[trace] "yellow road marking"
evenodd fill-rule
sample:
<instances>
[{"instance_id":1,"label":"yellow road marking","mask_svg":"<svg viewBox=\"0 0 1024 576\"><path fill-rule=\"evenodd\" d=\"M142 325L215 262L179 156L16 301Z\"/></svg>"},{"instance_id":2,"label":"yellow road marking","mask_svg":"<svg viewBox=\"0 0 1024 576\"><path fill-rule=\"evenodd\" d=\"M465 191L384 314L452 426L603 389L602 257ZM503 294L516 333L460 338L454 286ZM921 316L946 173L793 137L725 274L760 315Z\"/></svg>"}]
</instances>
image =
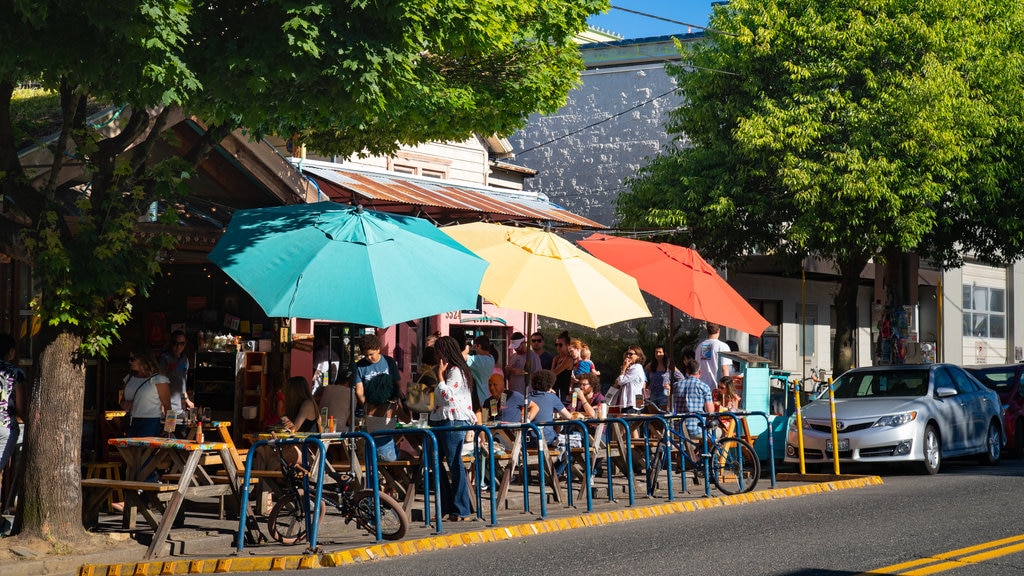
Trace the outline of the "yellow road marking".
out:
<instances>
[{"instance_id":1,"label":"yellow road marking","mask_svg":"<svg viewBox=\"0 0 1024 576\"><path fill-rule=\"evenodd\" d=\"M1022 534L941 553L927 558L922 558L872 570L858 576L880 575L923 576L957 568L967 564L975 564L1018 552L1024 551L1024 534Z\"/></svg>"}]
</instances>

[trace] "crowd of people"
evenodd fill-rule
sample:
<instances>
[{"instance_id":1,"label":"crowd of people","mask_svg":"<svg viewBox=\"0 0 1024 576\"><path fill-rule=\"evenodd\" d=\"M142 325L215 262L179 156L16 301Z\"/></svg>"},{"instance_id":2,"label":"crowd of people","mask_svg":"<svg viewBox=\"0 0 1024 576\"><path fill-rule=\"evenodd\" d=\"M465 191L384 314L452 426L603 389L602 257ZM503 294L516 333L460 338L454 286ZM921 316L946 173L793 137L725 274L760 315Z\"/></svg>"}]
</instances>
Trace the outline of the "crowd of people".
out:
<instances>
[{"instance_id":1,"label":"crowd of people","mask_svg":"<svg viewBox=\"0 0 1024 576\"><path fill-rule=\"evenodd\" d=\"M417 409L437 431L440 460L446 463L450 473L441 477L442 507L450 522L472 519L468 482L461 458L472 433L447 429L489 422L531 422L540 426L541 438L526 437L528 443L544 442L559 457L561 475L568 460L564 438L552 423L559 419L590 419L603 417L611 410L623 414L640 414L646 406L679 413L704 413L739 410L740 403L731 372L732 362L720 354L730 348L719 339L719 327L706 324L707 337L695 350L685 351L678 365L660 344L650 349L650 359L640 346L632 345L625 349L619 371L604 392L600 373L587 344L563 331L555 338L554 354L547 351L543 333L512 333L507 354L501 354L485 334L463 344L453 336L430 335L421 353L420 372L414 376L416 391L424 406ZM132 415L128 436L160 436L164 413L194 408L187 389L188 357L184 354L185 335L178 330L171 335L170 347L157 358L147 346L136 346L129 358L131 373L125 377L122 407ZM368 432L394 428L397 422L413 418L396 361L383 353L380 337L370 333L359 340L360 356L350 369L349 381ZM296 432L324 432L316 393L339 379L339 358L327 346L316 346L316 373L312 382L301 376L289 378L274 394L266 422ZM401 455L393 436L385 436L377 442L378 459L392 461ZM0 389L0 408L13 412L14 385ZM701 434L699 419L687 419L684 424L691 435ZM0 435L0 456L7 441ZM728 434L736 423L724 422Z\"/></svg>"}]
</instances>

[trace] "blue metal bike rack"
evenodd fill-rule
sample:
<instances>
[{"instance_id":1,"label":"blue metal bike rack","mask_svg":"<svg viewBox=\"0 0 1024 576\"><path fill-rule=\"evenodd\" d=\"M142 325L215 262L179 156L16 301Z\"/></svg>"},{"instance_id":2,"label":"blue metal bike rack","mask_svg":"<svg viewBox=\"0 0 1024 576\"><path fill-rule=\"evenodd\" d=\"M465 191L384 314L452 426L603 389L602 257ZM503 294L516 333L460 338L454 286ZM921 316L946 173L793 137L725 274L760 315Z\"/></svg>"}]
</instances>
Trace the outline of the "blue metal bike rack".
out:
<instances>
[{"instance_id":1,"label":"blue metal bike rack","mask_svg":"<svg viewBox=\"0 0 1024 576\"><path fill-rule=\"evenodd\" d=\"M394 436L415 434L420 435L429 440L429 447L424 443L424 455L421 459L421 470L423 475L424 489L424 520L425 526L431 526L430 499L431 486L430 481L432 476L433 482L435 511L437 520L437 534L443 534L441 505L440 498L440 483L438 455L438 446L436 437L430 429L410 427L391 430L381 430L371 433L372 436Z\"/></svg>"},{"instance_id":2,"label":"blue metal bike rack","mask_svg":"<svg viewBox=\"0 0 1024 576\"><path fill-rule=\"evenodd\" d=\"M517 424L509 423L504 423L490 426L490 430L522 430L524 435L520 448L521 454L520 458L523 469L522 479L523 483L524 503L524 512L530 512L529 495L529 477L527 464L528 460L528 449L525 435L527 429L532 430L538 438L542 435L538 426L530 422ZM541 518L546 517L546 486L543 466L540 466L539 474L540 492ZM493 463L492 461L492 483L493 481ZM492 498L492 504L496 505L493 496Z\"/></svg>"},{"instance_id":3,"label":"blue metal bike rack","mask_svg":"<svg viewBox=\"0 0 1024 576\"><path fill-rule=\"evenodd\" d=\"M580 420L560 420L549 422L535 424L539 427L547 427L564 426L569 427L578 426L582 430L583 436L584 448L588 456L585 460L585 475L587 486L587 508L588 512L592 511L592 496L591 491L592 485L590 477L590 464L589 455L590 449L589 430L584 422ZM570 433L564 432L567 463L567 507L573 507L571 460L572 456L568 438ZM549 448L545 446L545 450Z\"/></svg>"},{"instance_id":4,"label":"blue metal bike rack","mask_svg":"<svg viewBox=\"0 0 1024 576\"><path fill-rule=\"evenodd\" d=\"M467 425L465 426L433 426L429 429L433 432L464 432L475 431L484 433L488 442L488 458L490 473L491 471L490 484L491 493L493 496L495 490L494 477L494 460L493 456L494 448L494 443L491 431L487 426L479 425ZM490 507L491 509L491 526L498 526L497 513L497 509L495 500L492 495ZM480 479L478 474L477 482L478 486L477 495L477 516L483 520L482 508L481 510L482 499L479 488ZM459 463L450 463L450 465L455 465L462 466L460 454ZM474 437L474 443L479 442Z\"/></svg>"},{"instance_id":5,"label":"blue metal bike rack","mask_svg":"<svg viewBox=\"0 0 1024 576\"><path fill-rule=\"evenodd\" d=\"M242 486L250 486L253 460L258 448L264 445L314 445L317 450L315 494L312 511L307 498L301 498L306 515L306 524L310 550L316 550L317 544L319 515L322 505L322 491L324 472L326 465L326 447L321 439L352 438L363 438L366 442L366 460L368 464L368 477L377 478L376 446L372 437L364 432L351 432L310 435L300 438L283 438L271 440L260 440L253 444L247 456ZM378 543L382 541L380 514L379 485L374 481L373 488L375 509L376 539ZM249 490L242 490L240 510L248 510L249 500ZM238 535L245 534L246 524L248 514L240 513ZM309 469L309 451L300 449L304 469ZM309 474L303 478L304 493L309 494ZM237 552L244 550L244 538L240 537L237 540Z\"/></svg>"}]
</instances>

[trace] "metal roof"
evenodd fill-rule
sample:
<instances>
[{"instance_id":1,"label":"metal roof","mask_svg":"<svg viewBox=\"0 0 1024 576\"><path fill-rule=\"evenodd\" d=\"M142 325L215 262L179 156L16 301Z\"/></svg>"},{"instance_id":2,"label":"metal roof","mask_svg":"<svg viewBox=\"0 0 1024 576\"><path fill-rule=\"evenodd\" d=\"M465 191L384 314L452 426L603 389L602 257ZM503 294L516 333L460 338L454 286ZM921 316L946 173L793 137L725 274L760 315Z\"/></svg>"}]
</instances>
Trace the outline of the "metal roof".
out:
<instances>
[{"instance_id":1,"label":"metal roof","mask_svg":"<svg viewBox=\"0 0 1024 576\"><path fill-rule=\"evenodd\" d=\"M363 205L378 210L409 214L428 218L442 224L454 221L476 220L483 218L493 221L518 221L565 225L573 227L605 229L604 225L573 213L533 193L519 191L457 185L444 181L388 173L388 174L315 166L303 166L301 170L315 180L321 191L331 200Z\"/></svg>"}]
</instances>

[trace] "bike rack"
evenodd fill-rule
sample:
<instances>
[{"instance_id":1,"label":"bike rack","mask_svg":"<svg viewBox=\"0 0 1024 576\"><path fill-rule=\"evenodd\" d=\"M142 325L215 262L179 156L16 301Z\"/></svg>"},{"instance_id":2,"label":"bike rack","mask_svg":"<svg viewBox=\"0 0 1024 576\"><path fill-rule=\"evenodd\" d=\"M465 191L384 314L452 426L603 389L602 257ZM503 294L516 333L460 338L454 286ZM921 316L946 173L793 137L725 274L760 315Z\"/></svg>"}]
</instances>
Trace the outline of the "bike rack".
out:
<instances>
[{"instance_id":1,"label":"bike rack","mask_svg":"<svg viewBox=\"0 0 1024 576\"><path fill-rule=\"evenodd\" d=\"M652 496L653 494L650 488L651 484L652 486L650 473L651 465L650 434L649 425L652 422L659 422L664 426L666 434L670 433L668 421L662 415L633 415L622 417L627 422L635 422L642 423L643 427L645 454L645 475L646 485L648 486L647 495ZM666 473L668 481L667 489L669 502L674 501L674 490L672 480L672 467L671 450L669 450L669 454L667 458ZM683 487L685 492L685 474L683 474Z\"/></svg>"},{"instance_id":2,"label":"bike rack","mask_svg":"<svg viewBox=\"0 0 1024 576\"><path fill-rule=\"evenodd\" d=\"M587 486L587 511L592 512L592 493L591 495L592 483L590 477L590 465L589 452L590 448L589 431L586 424L582 421L578 420L561 420L552 422L538 423L534 424L539 427L545 427L564 426L568 427L579 426L583 434L584 447L588 456L585 460L585 474ZM573 500L571 462L571 449L569 445L569 432L567 431L563 434L565 437L565 444L567 463L567 470L566 474L567 482L566 486L567 496L567 507L574 507ZM540 438L542 435L538 432L538 448L541 443ZM544 446L543 450L548 450L548 446Z\"/></svg>"},{"instance_id":3,"label":"bike rack","mask_svg":"<svg viewBox=\"0 0 1024 576\"><path fill-rule=\"evenodd\" d=\"M593 424L621 425L624 430L624 437L629 441L631 434L629 426L625 419L617 417L610 417L603 419L596 418L573 421L588 425ZM629 498L629 506L633 506L635 502L635 479L633 471L631 445L624 450L625 454L628 481L627 486ZM605 440L605 462L608 493L608 502L616 501L614 497L612 472L613 466L611 454L611 442ZM604 433L610 437L612 431L608 428ZM591 503L588 489L588 511ZM562 421L555 424L562 424L568 421ZM586 464L589 468L589 457ZM590 481L588 473L588 483Z\"/></svg>"},{"instance_id":4,"label":"bike rack","mask_svg":"<svg viewBox=\"0 0 1024 576\"><path fill-rule=\"evenodd\" d=\"M433 426L429 429L433 432L466 432L470 431L483 432L487 437L489 451L488 458L490 473L490 488L492 496L490 500L491 516L491 522L490 526L498 526L496 502L493 495L496 488L494 480L494 444L493 437L489 428L483 425L465 425L463 426ZM482 509L482 496L479 489L480 479L478 474L476 479L477 487L477 516L483 520ZM479 441L474 434L474 445ZM459 458L458 466L462 466L460 453ZM478 449L475 445L474 452ZM438 475L441 471L438 467Z\"/></svg>"},{"instance_id":5,"label":"bike rack","mask_svg":"<svg viewBox=\"0 0 1024 576\"><path fill-rule=\"evenodd\" d=\"M253 459L260 446L271 444L276 445L300 445L313 444L317 449L318 456L317 477L313 510L309 509L309 500L303 497L301 503L305 509L308 540L309 544L308 551L317 550L318 521L322 503L322 491L324 472L326 465L326 447L321 439L352 438L362 438L366 440L365 453L369 477L376 478L377 469L376 460L376 446L372 437L364 432L346 432L309 435L302 438L283 438L271 440L259 440L252 445L247 455L244 475L243 486L250 486ZM376 533L375 536L378 543L383 540L381 530L379 488L378 482L373 482ZM248 514L244 513L249 504L249 489L243 489L240 504L239 535L245 534L245 527ZM308 469L309 451L301 450L303 466ZM244 538L238 537L236 550L240 552L244 550ZM309 475L303 479L305 493L309 494Z\"/></svg>"},{"instance_id":6,"label":"bike rack","mask_svg":"<svg viewBox=\"0 0 1024 576\"><path fill-rule=\"evenodd\" d=\"M524 512L530 512L528 481L529 481L527 463L528 457L526 437L524 436L520 447L521 453L521 465L523 466ZM513 430L518 429L531 429L538 437L542 436L539 428L535 423L528 422L519 424L507 423L489 426L490 430L499 429ZM543 466L539 466L540 495L541 517L546 518L546 486ZM496 506L494 491L493 439L492 438L491 463L491 474L492 506Z\"/></svg>"},{"instance_id":7,"label":"bike rack","mask_svg":"<svg viewBox=\"0 0 1024 576\"><path fill-rule=\"evenodd\" d=\"M409 427L399 429L389 430L380 430L373 432L370 436L394 436L414 434L418 434L429 440L429 449L425 448L425 453L421 460L421 469L423 474L424 490L424 526L431 526L430 501L431 488L430 483L431 475L430 470L438 471L438 447L436 437L429 429ZM440 477L438 473L433 474L435 512L437 520L437 534L443 534L441 505L440 498ZM430 454L429 462L425 454Z\"/></svg>"},{"instance_id":8,"label":"bike rack","mask_svg":"<svg viewBox=\"0 0 1024 576\"><path fill-rule=\"evenodd\" d=\"M763 418L766 423L766 429L768 448L768 458L770 474L770 481L772 489L776 487L776 475L774 449L774 440L771 426L771 422L767 414L762 411L747 412L743 411L737 412L730 412L726 411L717 413L731 417L736 425L737 435L739 428L739 417L750 416L757 416Z\"/></svg>"},{"instance_id":9,"label":"bike rack","mask_svg":"<svg viewBox=\"0 0 1024 576\"><path fill-rule=\"evenodd\" d=\"M675 427L670 432L677 434L685 444L686 433L682 431L682 427L685 426L685 420L690 419L697 419L702 430L701 439L701 458L704 470L704 493L705 497L710 497L710 485L711 481L710 466L710 458L706 425L705 413L674 413L661 415L667 421L671 420ZM686 491L686 471L684 465L680 469L682 490Z\"/></svg>"}]
</instances>

